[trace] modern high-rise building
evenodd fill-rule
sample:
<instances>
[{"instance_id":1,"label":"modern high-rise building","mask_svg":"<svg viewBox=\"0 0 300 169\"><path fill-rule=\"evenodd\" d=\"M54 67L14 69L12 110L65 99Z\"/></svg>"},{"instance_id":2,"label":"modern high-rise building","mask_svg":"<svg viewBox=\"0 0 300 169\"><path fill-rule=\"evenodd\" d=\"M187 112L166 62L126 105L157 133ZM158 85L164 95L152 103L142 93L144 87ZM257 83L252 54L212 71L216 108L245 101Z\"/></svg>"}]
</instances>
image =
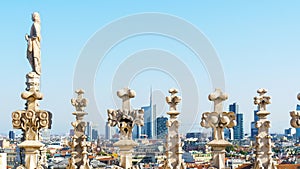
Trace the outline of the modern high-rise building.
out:
<instances>
[{"instance_id":1,"label":"modern high-rise building","mask_svg":"<svg viewBox=\"0 0 300 169\"><path fill-rule=\"evenodd\" d=\"M258 110L255 110L254 113L254 120L255 121L251 122L251 139L254 140L258 133L258 129L254 126L256 126L256 122L260 119L259 118L257 115Z\"/></svg>"},{"instance_id":2,"label":"modern high-rise building","mask_svg":"<svg viewBox=\"0 0 300 169\"><path fill-rule=\"evenodd\" d=\"M96 129L92 129L92 138L91 136L92 141L96 141L98 137L98 131Z\"/></svg>"},{"instance_id":3,"label":"modern high-rise building","mask_svg":"<svg viewBox=\"0 0 300 169\"><path fill-rule=\"evenodd\" d=\"M236 120L237 124L234 128L234 139L239 140L240 140L244 139L244 135L243 122L243 113L237 113L236 116Z\"/></svg>"},{"instance_id":4,"label":"modern high-rise building","mask_svg":"<svg viewBox=\"0 0 300 169\"><path fill-rule=\"evenodd\" d=\"M157 139L165 139L166 135L168 131L166 124L168 119L169 118L165 117L161 116L163 117L157 117L156 120L156 126L157 124L156 129Z\"/></svg>"},{"instance_id":5,"label":"modern high-rise building","mask_svg":"<svg viewBox=\"0 0 300 169\"><path fill-rule=\"evenodd\" d=\"M236 125L237 126L233 127L233 135L235 140L240 140L244 138L244 134L243 121L243 113L240 113L239 110L239 105L236 103L232 103L234 104L229 105L229 110L230 112L234 112L236 116Z\"/></svg>"},{"instance_id":6,"label":"modern high-rise building","mask_svg":"<svg viewBox=\"0 0 300 169\"><path fill-rule=\"evenodd\" d=\"M110 139L112 138L112 133L111 128L108 124L108 122L106 122L105 129L105 139L109 140Z\"/></svg>"},{"instance_id":7,"label":"modern high-rise building","mask_svg":"<svg viewBox=\"0 0 300 169\"><path fill-rule=\"evenodd\" d=\"M295 135L296 133L296 129L294 128L289 128L284 130L284 135L288 137L291 137Z\"/></svg>"},{"instance_id":8,"label":"modern high-rise building","mask_svg":"<svg viewBox=\"0 0 300 169\"><path fill-rule=\"evenodd\" d=\"M234 112L235 114L239 112L239 105L236 103L232 103L234 104L229 105L229 110L230 112Z\"/></svg>"},{"instance_id":9,"label":"modern high-rise building","mask_svg":"<svg viewBox=\"0 0 300 169\"><path fill-rule=\"evenodd\" d=\"M233 128L225 128L224 131L224 137L230 140L233 140L234 138L233 132Z\"/></svg>"},{"instance_id":10,"label":"modern high-rise building","mask_svg":"<svg viewBox=\"0 0 300 169\"><path fill-rule=\"evenodd\" d=\"M148 138L153 139L151 138L156 138L156 105L153 105L152 102L152 88L150 91L150 104L151 105L142 107L142 108L144 111L144 126L142 126L141 131L141 132L143 135L147 135Z\"/></svg>"},{"instance_id":11,"label":"modern high-rise building","mask_svg":"<svg viewBox=\"0 0 300 169\"><path fill-rule=\"evenodd\" d=\"M87 133L85 133L87 137L87 138L91 140L92 138L92 122L87 122L86 130L84 131Z\"/></svg>"},{"instance_id":12,"label":"modern high-rise building","mask_svg":"<svg viewBox=\"0 0 300 169\"><path fill-rule=\"evenodd\" d=\"M137 125L135 125L133 129L132 136L133 139L139 139L141 136L141 127Z\"/></svg>"},{"instance_id":13,"label":"modern high-rise building","mask_svg":"<svg viewBox=\"0 0 300 169\"><path fill-rule=\"evenodd\" d=\"M299 141L300 139L300 128L296 128L296 140ZM296 111L300 111L300 105L297 104L296 109Z\"/></svg>"},{"instance_id":14,"label":"modern high-rise building","mask_svg":"<svg viewBox=\"0 0 300 169\"><path fill-rule=\"evenodd\" d=\"M10 141L14 141L15 139L15 132L13 131L9 131L9 137Z\"/></svg>"}]
</instances>

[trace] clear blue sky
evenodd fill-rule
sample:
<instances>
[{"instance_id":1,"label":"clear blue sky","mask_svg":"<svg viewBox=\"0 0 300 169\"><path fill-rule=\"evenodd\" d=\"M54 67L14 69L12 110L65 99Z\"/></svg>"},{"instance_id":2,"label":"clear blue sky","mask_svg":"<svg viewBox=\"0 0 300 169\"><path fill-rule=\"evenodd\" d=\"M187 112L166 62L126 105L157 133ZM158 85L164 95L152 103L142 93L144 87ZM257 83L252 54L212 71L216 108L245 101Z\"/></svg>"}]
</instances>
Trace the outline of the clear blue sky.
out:
<instances>
[{"instance_id":1,"label":"clear blue sky","mask_svg":"<svg viewBox=\"0 0 300 169\"><path fill-rule=\"evenodd\" d=\"M253 97L257 95L256 90L262 87L267 88L272 99L272 103L268 108L272 126L271 131L282 133L284 128L289 128L289 111L294 110L297 103L296 96L300 89L299 70L300 56L300 2L296 1L247 1L191 1L185 2L163 1L111 1L107 2L97 1L82 2L78 1L21 1L17 2L1 1L0 15L2 38L0 47L2 59L0 64L2 97L0 107L1 116L0 121L0 133L6 133L12 129L11 120L11 112L24 108L24 101L19 97L25 88L25 75L30 69L28 62L25 55L26 45L24 38L25 33L29 33L32 12L37 11L41 14L42 34L42 92L45 98L41 103L41 108L53 111L53 133L66 133L71 127L70 122L75 119L72 114L74 110L70 103L70 99L74 97L73 86L73 78L77 61L84 46L95 33L105 26L117 20L131 15L151 12L167 14L180 18L193 25L205 35L217 52L220 61L225 75L226 91L229 95L229 99L224 103L225 111L230 103L237 102L240 106L240 111L244 113L244 126L246 134L250 132L250 123L253 119ZM213 91L209 75L203 63L195 56L193 52L181 43L171 38L155 35L147 34L128 38L113 47L98 66L97 72L94 80L95 88L95 97L98 109L94 110L86 109L90 113L87 119L96 122L103 133L104 122L107 108L117 108L113 102L111 88L112 80L120 65L126 61L130 55L145 49L161 49L173 54L186 66L192 74L198 89L199 101L186 103L191 106L198 105L199 112L182 112L199 118L202 112L211 111L211 104L207 99L207 95ZM155 93L156 101L160 101L157 115L164 114L166 107L162 96L167 95L167 89L174 86L179 88L182 83L166 70L150 69L139 73L132 78L130 87L136 90L137 96L132 103L135 108L149 104L149 89L152 85L153 90L160 91ZM197 120L191 129L191 119L181 119L184 132L202 130ZM136 24L148 24L146 20ZM120 30L126 29L126 23ZM189 34L182 29L182 34ZM105 44L97 44L101 47ZM175 66L180 68L180 64Z\"/></svg>"}]
</instances>

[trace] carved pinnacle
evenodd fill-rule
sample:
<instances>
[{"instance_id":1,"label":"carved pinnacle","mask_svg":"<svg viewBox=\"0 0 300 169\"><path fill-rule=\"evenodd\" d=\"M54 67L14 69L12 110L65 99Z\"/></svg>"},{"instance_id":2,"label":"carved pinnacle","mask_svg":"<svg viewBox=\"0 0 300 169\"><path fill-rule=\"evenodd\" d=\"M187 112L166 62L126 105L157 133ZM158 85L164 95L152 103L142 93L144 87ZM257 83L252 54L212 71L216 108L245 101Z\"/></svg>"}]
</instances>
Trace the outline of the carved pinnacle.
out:
<instances>
[{"instance_id":1,"label":"carved pinnacle","mask_svg":"<svg viewBox=\"0 0 300 169\"><path fill-rule=\"evenodd\" d=\"M170 88L172 89L169 89L169 94L170 92L171 96L167 96L166 98L166 102L168 103L170 107L169 110L172 111L177 111L177 106L181 101L181 97L176 95L177 92L178 94L178 90L174 88Z\"/></svg>"},{"instance_id":2,"label":"carved pinnacle","mask_svg":"<svg viewBox=\"0 0 300 169\"><path fill-rule=\"evenodd\" d=\"M136 94L135 91L128 88L124 88L117 91L117 93L118 97L122 99L122 110L128 110L129 112L130 108L130 99L135 97Z\"/></svg>"},{"instance_id":3,"label":"carved pinnacle","mask_svg":"<svg viewBox=\"0 0 300 169\"><path fill-rule=\"evenodd\" d=\"M224 111L223 110L222 102L228 99L228 95L225 93L220 90L222 89L216 88L218 89L214 89L216 90L208 96L208 98L209 100L214 102L214 112L220 113Z\"/></svg>"},{"instance_id":4,"label":"carved pinnacle","mask_svg":"<svg viewBox=\"0 0 300 169\"><path fill-rule=\"evenodd\" d=\"M262 88L260 89L258 89L257 92L259 95L259 96L254 97L254 104L257 105L258 105L258 110L261 111L266 111L266 105L270 104L272 102L270 101L271 97L269 96L265 96L265 95L267 92L267 90Z\"/></svg>"},{"instance_id":5,"label":"carved pinnacle","mask_svg":"<svg viewBox=\"0 0 300 169\"><path fill-rule=\"evenodd\" d=\"M78 95L77 98L75 98L71 99L71 104L75 107L76 111L84 111L84 109L87 105L88 101L86 98L83 98L84 90L80 89L79 89L74 92Z\"/></svg>"}]
</instances>

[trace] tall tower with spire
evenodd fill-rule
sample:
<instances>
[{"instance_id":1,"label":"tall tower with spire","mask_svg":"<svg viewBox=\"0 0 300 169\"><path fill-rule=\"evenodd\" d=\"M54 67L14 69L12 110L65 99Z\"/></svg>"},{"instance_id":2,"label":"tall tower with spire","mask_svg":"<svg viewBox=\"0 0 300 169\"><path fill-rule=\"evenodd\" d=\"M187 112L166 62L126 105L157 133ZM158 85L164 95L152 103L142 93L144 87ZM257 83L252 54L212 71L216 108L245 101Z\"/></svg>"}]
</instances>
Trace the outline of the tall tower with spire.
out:
<instances>
[{"instance_id":1,"label":"tall tower with spire","mask_svg":"<svg viewBox=\"0 0 300 169\"><path fill-rule=\"evenodd\" d=\"M151 138L156 138L156 106L155 104L153 105L152 87L150 87L150 91L149 106L145 106L141 108L144 110L144 125L145 126L141 127L141 134L146 135L148 138L153 139Z\"/></svg>"}]
</instances>

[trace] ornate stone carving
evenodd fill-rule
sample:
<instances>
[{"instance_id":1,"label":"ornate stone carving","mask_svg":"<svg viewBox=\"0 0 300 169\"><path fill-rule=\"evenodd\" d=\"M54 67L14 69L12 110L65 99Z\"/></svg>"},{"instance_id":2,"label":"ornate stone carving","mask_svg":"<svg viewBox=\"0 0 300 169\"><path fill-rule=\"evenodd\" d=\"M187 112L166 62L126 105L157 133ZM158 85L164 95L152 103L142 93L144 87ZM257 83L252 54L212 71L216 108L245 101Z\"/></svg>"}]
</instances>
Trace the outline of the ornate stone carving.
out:
<instances>
[{"instance_id":1,"label":"ornate stone carving","mask_svg":"<svg viewBox=\"0 0 300 169\"><path fill-rule=\"evenodd\" d=\"M69 169L77 169L75 168L82 169L90 169L89 162L87 155L88 151L88 148L91 147L91 143L86 141L86 137L85 133L86 123L84 120L84 116L88 114L84 110L84 109L87 105L88 101L86 98L83 98L84 90L80 89L75 91L76 95L77 93L77 98L75 98L71 99L71 103L75 108L76 112L71 113L76 116L76 121L71 123L74 129L74 135L69 143L69 145L72 149L71 158L69 159L69 163L66 168Z\"/></svg>"},{"instance_id":2,"label":"ornate stone carving","mask_svg":"<svg viewBox=\"0 0 300 169\"><path fill-rule=\"evenodd\" d=\"M296 111L291 111L290 114L291 118L292 118L290 122L291 126L295 128L300 128L300 111L294 110ZM298 100L300 100L300 92L297 96Z\"/></svg>"},{"instance_id":3,"label":"ornate stone carving","mask_svg":"<svg viewBox=\"0 0 300 169\"><path fill-rule=\"evenodd\" d=\"M40 150L41 154L40 152L40 157L39 166L43 167L42 166L48 167L47 158L47 148L46 147L42 147Z\"/></svg>"},{"instance_id":4,"label":"ornate stone carving","mask_svg":"<svg viewBox=\"0 0 300 169\"><path fill-rule=\"evenodd\" d=\"M135 97L135 91L127 88L124 88L118 91L117 90L117 94L122 100L122 109L115 110L111 109L107 109L108 117L108 125L112 127L116 126L119 128L120 132L120 141L114 143L114 146L116 146L120 148L120 166L126 169L131 168L132 166L132 157L133 147L139 145L133 141L132 138L132 130L134 126L134 125L143 126L144 124L144 111L141 109L135 110L131 110L130 101L130 99Z\"/></svg>"},{"instance_id":5,"label":"ornate stone carving","mask_svg":"<svg viewBox=\"0 0 300 169\"><path fill-rule=\"evenodd\" d=\"M29 72L26 76L26 87L25 91L20 95L22 99L26 100L25 110L18 110L12 113L12 124L14 129L21 129L23 133L22 143L17 145L21 148L25 150L25 162L15 168L24 168L28 169L41 168L48 165L45 162L45 151L43 147L44 145L40 142L41 138L39 131L44 128L50 129L52 122L52 114L48 111L44 110L40 110L38 101L43 99L43 95L40 91L40 39L40 35L39 14L35 12L32 16L34 23L32 26L30 34L25 36L28 43L27 53L27 57L30 63L32 68L32 72Z\"/></svg>"},{"instance_id":6,"label":"ornate stone carving","mask_svg":"<svg viewBox=\"0 0 300 169\"><path fill-rule=\"evenodd\" d=\"M220 114L219 114L216 112L206 112L202 114L201 126L207 128L213 128L213 139L216 140L224 140L224 128L233 128L236 124L235 120L235 116L234 112L223 112Z\"/></svg>"},{"instance_id":7,"label":"ornate stone carving","mask_svg":"<svg viewBox=\"0 0 300 169\"><path fill-rule=\"evenodd\" d=\"M27 34L26 33L25 38L27 42L27 58L32 68L32 71L38 74L39 76L41 73L41 44L40 46L41 38L41 34L40 17L39 13L35 12L33 13L32 14L32 19L33 23L30 30L30 34L29 35Z\"/></svg>"},{"instance_id":8,"label":"ornate stone carving","mask_svg":"<svg viewBox=\"0 0 300 169\"><path fill-rule=\"evenodd\" d=\"M26 110L19 110L12 113L12 123L14 128L17 129L21 129L24 133L24 140L33 140L38 141L39 139L39 130L43 128L47 128L50 129L52 121L51 122L52 116L52 114L48 111L39 109L39 105L38 100L41 100L43 97L42 93L40 93L39 84L39 76L34 73L35 72L31 72L26 75L27 81L26 83L27 85L26 91L21 94L22 99L26 100L25 109Z\"/></svg>"},{"instance_id":9,"label":"ornate stone carving","mask_svg":"<svg viewBox=\"0 0 300 169\"><path fill-rule=\"evenodd\" d=\"M144 112L142 109L129 111L127 110L123 111L121 110L117 110L109 109L107 110L108 114L108 122L109 126L113 127L116 126L120 129L120 140L131 140L132 138L132 130L134 126L134 125L143 126L144 124L144 117L143 119Z\"/></svg>"},{"instance_id":10,"label":"ornate stone carving","mask_svg":"<svg viewBox=\"0 0 300 169\"><path fill-rule=\"evenodd\" d=\"M143 126L144 124L144 112L142 109L134 110L130 110L130 99L135 97L135 93L134 91L127 88L125 88L118 91L117 94L122 100L122 109L117 110L109 109L107 110L108 114L108 125L112 127L117 126L120 130L120 140L131 140L132 138L132 130L134 126L134 125Z\"/></svg>"},{"instance_id":11,"label":"ornate stone carving","mask_svg":"<svg viewBox=\"0 0 300 169\"><path fill-rule=\"evenodd\" d=\"M170 119L167 121L166 125L168 128L168 133L166 137L166 142L165 146L166 150L166 158L165 160L162 168L167 169L171 169L175 168L180 169L185 169L186 167L182 158L183 151L182 150L183 143L181 141L179 130L180 123L177 119L177 117L180 113L181 112L177 111L177 106L181 101L181 97L176 95L178 92L178 90L173 88L169 90L170 95L172 96L167 96L166 99L167 104L169 104L169 110L166 114L170 115Z\"/></svg>"},{"instance_id":12,"label":"ornate stone carving","mask_svg":"<svg viewBox=\"0 0 300 169\"><path fill-rule=\"evenodd\" d=\"M224 128L231 128L235 126L236 124L235 117L236 119L234 112L223 112L223 107L222 102L228 99L228 95L222 92L221 89L216 89L215 92L211 93L208 97L209 100L214 102L214 112L206 112L202 114L202 119L200 125L203 127L208 128L212 128L213 130L213 140L207 144L212 147L213 157L212 167L217 168L225 168L225 147L232 144L224 140Z\"/></svg>"},{"instance_id":13,"label":"ornate stone carving","mask_svg":"<svg viewBox=\"0 0 300 169\"><path fill-rule=\"evenodd\" d=\"M71 103L75 108L77 112L84 112L84 110L88 103L88 100L84 98L83 97L84 91L81 89L77 90L74 92L78 95L77 98L75 98L71 99Z\"/></svg>"},{"instance_id":14,"label":"ornate stone carving","mask_svg":"<svg viewBox=\"0 0 300 169\"><path fill-rule=\"evenodd\" d=\"M271 114L267 111L266 106L267 105L271 103L270 99L272 98L270 96L266 96L267 90L265 89L258 89L257 92L259 96L254 97L254 104L258 106L258 110L257 114L259 118L259 119L256 123L256 128L258 128L258 134L256 137L256 144L255 146L256 150L256 154L254 166L254 169L259 169L263 168L270 169L275 169L276 167L272 158L273 153L272 152L273 143L271 141L271 137L269 134L269 128L271 127L270 122L271 121L267 120L267 115Z\"/></svg>"}]
</instances>

